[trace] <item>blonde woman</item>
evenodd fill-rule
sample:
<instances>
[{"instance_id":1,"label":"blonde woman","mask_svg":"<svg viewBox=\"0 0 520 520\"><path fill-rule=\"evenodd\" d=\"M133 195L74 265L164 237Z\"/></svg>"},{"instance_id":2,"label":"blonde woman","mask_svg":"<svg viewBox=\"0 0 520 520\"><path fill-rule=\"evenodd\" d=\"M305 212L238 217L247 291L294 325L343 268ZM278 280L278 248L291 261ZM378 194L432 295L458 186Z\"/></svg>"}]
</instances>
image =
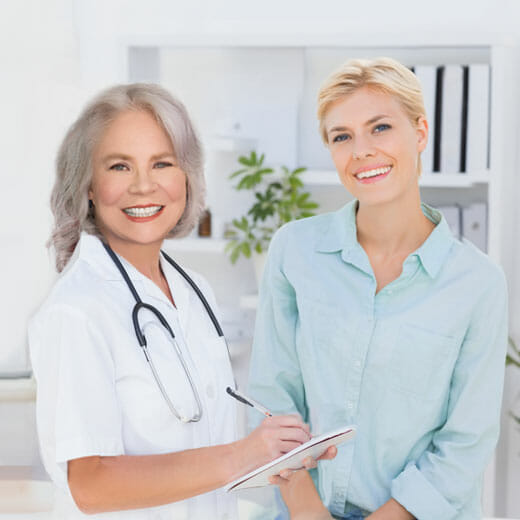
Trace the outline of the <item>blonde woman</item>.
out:
<instances>
[{"instance_id":1,"label":"blonde woman","mask_svg":"<svg viewBox=\"0 0 520 520\"><path fill-rule=\"evenodd\" d=\"M316 434L347 424L357 424L357 439L341 447L335 460L318 468L317 481L322 501L335 518L360 519L472 520L480 518L481 478L497 441L507 336L507 306L506 285L502 270L470 243L455 239L441 213L421 202L418 182L421 170L420 156L428 140L428 126L420 86L412 71L390 58L349 61L326 80L319 93L318 112L321 136L332 157L341 182L355 199L338 211L289 224L280 230L272 242L261 290L251 369L251 395L278 413L299 413ZM305 474L288 483L281 482L292 513L300 515L302 502L313 502L312 482Z\"/></svg>"},{"instance_id":2,"label":"blonde woman","mask_svg":"<svg viewBox=\"0 0 520 520\"><path fill-rule=\"evenodd\" d=\"M58 154L57 175L51 201L56 224L51 239L60 278L30 325L29 336L32 362L37 382L37 420L43 462L57 489L56 518L99 518L117 520L238 518L235 497L217 489L244 473L292 449L309 438L309 428L296 416L271 417L245 439L237 440L235 402L225 391L234 385L226 343L213 312L215 302L211 289L200 275L185 271L160 250L165 238L185 236L193 228L205 203L201 146L183 105L162 88L150 84L119 85L103 92L88 105L67 133Z\"/></svg>"}]
</instances>

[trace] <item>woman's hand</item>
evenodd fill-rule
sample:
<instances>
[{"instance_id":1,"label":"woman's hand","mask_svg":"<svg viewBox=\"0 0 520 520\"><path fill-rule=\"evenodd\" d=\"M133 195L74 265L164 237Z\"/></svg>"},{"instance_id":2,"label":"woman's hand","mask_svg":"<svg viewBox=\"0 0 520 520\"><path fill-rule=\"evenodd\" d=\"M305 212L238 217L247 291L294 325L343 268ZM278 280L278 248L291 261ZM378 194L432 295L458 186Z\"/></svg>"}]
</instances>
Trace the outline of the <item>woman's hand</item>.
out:
<instances>
[{"instance_id":1,"label":"woman's hand","mask_svg":"<svg viewBox=\"0 0 520 520\"><path fill-rule=\"evenodd\" d=\"M305 458L302 462L303 464L303 468L307 470L312 469L317 467L317 462L323 460L330 460L334 458L337 454L337 446L330 446L322 455L315 459L310 456ZM278 476L283 479L288 479L294 471L289 468L282 470Z\"/></svg>"},{"instance_id":2,"label":"woman's hand","mask_svg":"<svg viewBox=\"0 0 520 520\"><path fill-rule=\"evenodd\" d=\"M331 460L335 458L337 454L337 446L330 446L323 454L316 459L314 459L310 456L305 458L303 461L304 468L308 470L317 467L317 462L323 460ZM280 476L284 476L281 473Z\"/></svg>"},{"instance_id":3,"label":"woman's hand","mask_svg":"<svg viewBox=\"0 0 520 520\"><path fill-rule=\"evenodd\" d=\"M279 476L269 477L272 484L278 485L283 499L287 506L292 520L330 520L332 517L322 502L311 478L306 470L299 470L295 471L287 470L283 470Z\"/></svg>"},{"instance_id":4,"label":"woman's hand","mask_svg":"<svg viewBox=\"0 0 520 520\"><path fill-rule=\"evenodd\" d=\"M303 422L298 415L280 415L266 418L251 434L236 443L239 457L236 472L237 477L253 469L269 462L292 450L311 439L309 426Z\"/></svg>"}]
</instances>

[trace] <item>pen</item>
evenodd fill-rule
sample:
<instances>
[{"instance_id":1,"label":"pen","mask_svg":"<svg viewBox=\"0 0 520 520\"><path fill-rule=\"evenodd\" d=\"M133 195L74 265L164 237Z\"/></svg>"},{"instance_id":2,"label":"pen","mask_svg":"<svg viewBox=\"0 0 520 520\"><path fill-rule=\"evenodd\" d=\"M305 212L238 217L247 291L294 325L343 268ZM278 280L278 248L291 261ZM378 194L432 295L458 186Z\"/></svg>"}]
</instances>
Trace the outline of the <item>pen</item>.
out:
<instances>
[{"instance_id":1,"label":"pen","mask_svg":"<svg viewBox=\"0 0 520 520\"><path fill-rule=\"evenodd\" d=\"M228 386L225 391L234 398L243 403L247 405L252 407L264 415L268 417L272 417L272 413L267 409L259 403L248 397L242 394L238 390L234 390Z\"/></svg>"}]
</instances>

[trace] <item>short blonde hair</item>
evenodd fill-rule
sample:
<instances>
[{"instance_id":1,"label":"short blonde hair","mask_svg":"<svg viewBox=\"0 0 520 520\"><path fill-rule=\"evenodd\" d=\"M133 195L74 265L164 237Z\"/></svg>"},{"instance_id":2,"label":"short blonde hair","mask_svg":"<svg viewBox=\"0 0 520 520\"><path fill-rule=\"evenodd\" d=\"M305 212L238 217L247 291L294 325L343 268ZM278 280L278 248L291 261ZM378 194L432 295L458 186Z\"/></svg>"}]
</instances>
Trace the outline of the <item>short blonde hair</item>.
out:
<instances>
[{"instance_id":1,"label":"short blonde hair","mask_svg":"<svg viewBox=\"0 0 520 520\"><path fill-rule=\"evenodd\" d=\"M79 240L80 233L84 231L102 238L100 231L97 227L93 211L89 207L88 193L93 175L92 162L93 151L107 126L122 112L128 110L144 110L150 113L164 129L172 142L173 148L180 167L186 175L187 193L186 207L176 226L169 233L168 238L185 236L194 228L204 207L205 188L202 147L185 107L167 91L158 85L137 83L125 85L118 85L103 91L89 103L68 131L59 149L56 164L56 178L51 197L51 206L55 223L48 245L55 248L55 260L57 271L61 272L70 258Z\"/></svg>"},{"instance_id":2,"label":"short blonde hair","mask_svg":"<svg viewBox=\"0 0 520 520\"><path fill-rule=\"evenodd\" d=\"M411 70L397 61L386 56L373 59L355 59L349 60L327 78L321 87L318 96L318 107L317 112L320 128L320 133L324 143L328 144L325 122L325 117L331 105L340 98L351 94L363 87L368 87L395 97L399 101L412 124L416 124L421 116L426 118L426 114L421 86L419 80ZM419 174L422 169L419 161Z\"/></svg>"}]
</instances>

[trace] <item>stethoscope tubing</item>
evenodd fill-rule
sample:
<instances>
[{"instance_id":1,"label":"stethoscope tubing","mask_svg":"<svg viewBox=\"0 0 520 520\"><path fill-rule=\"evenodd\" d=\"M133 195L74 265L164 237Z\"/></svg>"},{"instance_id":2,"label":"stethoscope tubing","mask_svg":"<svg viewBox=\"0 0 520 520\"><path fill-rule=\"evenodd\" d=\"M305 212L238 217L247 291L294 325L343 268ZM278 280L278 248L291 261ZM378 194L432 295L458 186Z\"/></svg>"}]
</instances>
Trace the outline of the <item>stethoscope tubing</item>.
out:
<instances>
[{"instance_id":1,"label":"stethoscope tubing","mask_svg":"<svg viewBox=\"0 0 520 520\"><path fill-rule=\"evenodd\" d=\"M112 250L108 244L102 242L103 246L118 269L132 294L136 302L132 312L132 320L137 340L142 349L156 383L168 406L174 416L182 422L198 422L202 416L202 404L196 387L190 373L189 369L175 337L174 333L167 321L159 310L153 306L142 301L119 258L116 253ZM145 309L153 313L172 337L175 350L190 385L197 404L198 412L190 419L181 416L176 409L169 397L159 376L150 354L148 350L146 338L139 325L139 310ZM194 290L203 305L215 328L218 335L224 339L230 361L231 363L229 348L221 327L215 315L203 293L190 276L168 255L163 250L161 253L167 262L171 264Z\"/></svg>"}]
</instances>

